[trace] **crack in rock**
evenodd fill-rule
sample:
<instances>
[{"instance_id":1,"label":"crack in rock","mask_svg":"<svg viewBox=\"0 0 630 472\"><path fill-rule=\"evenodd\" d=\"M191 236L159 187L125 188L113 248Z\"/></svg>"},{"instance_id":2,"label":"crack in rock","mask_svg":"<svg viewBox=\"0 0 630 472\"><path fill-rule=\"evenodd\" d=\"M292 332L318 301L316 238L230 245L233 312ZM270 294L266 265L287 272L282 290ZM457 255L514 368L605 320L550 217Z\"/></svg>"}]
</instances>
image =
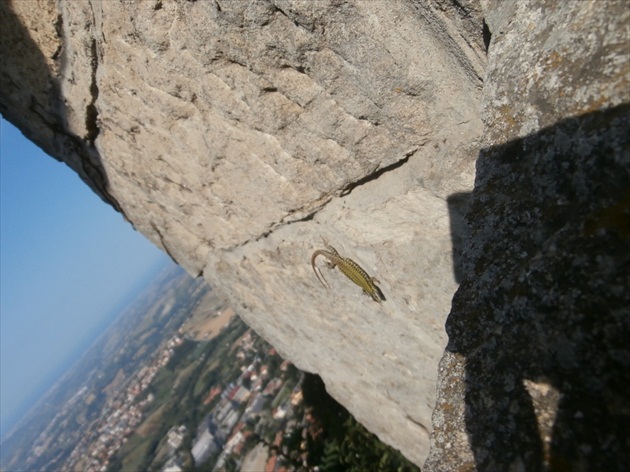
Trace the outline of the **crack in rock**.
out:
<instances>
[{"instance_id":1,"label":"crack in rock","mask_svg":"<svg viewBox=\"0 0 630 472\"><path fill-rule=\"evenodd\" d=\"M379 169L378 168L361 178L346 185L341 191L340 196L345 196L351 193L356 187L364 185L372 181L377 179L386 173L397 169L408 162L409 158L418 151L419 148L415 148L408 152L407 152L403 158L389 165Z\"/></svg>"}]
</instances>

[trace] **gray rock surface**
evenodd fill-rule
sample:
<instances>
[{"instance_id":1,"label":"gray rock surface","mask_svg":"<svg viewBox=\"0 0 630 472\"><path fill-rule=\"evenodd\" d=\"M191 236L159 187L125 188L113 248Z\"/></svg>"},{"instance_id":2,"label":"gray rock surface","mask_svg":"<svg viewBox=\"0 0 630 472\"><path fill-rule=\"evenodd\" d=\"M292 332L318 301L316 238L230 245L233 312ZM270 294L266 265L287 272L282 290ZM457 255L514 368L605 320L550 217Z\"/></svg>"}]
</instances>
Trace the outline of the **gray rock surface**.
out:
<instances>
[{"instance_id":1,"label":"gray rock surface","mask_svg":"<svg viewBox=\"0 0 630 472\"><path fill-rule=\"evenodd\" d=\"M446 324L449 342L440 366L437 407L433 419L432 452L425 465L425 470L625 470L630 462L630 251L630 65L629 10L626 2L487 2L484 11L492 37L483 99L484 139L477 165L476 183L466 218L471 231L462 253L462 279Z\"/></svg>"},{"instance_id":2,"label":"gray rock surface","mask_svg":"<svg viewBox=\"0 0 630 472\"><path fill-rule=\"evenodd\" d=\"M436 428L426 470L488 469L541 463L549 451L561 455L580 448L556 431L570 415L591 413L565 406L570 388L586 379L576 366L588 360L596 377L628 364L627 352L618 344L625 329L624 253L604 258L627 240L627 228L616 223L626 212L621 193L627 187L628 142L622 139L628 96L627 18L623 3L569 2L553 7L544 2L410 1L149 1L135 2L42 0L38 2L0 2L3 26L0 39L0 111L43 149L72 167L91 188L183 267L224 291L245 321L300 368L321 374L331 394L367 427L419 465L428 457L430 432ZM321 288L310 267L311 252L323 246L321 236L380 279L387 301L377 305L338 272L323 268L332 290ZM611 402L614 422L626 403L604 375L595 391ZM495 455L522 430L524 439L502 463ZM572 316L597 307L599 329L591 318L573 320ZM448 321L449 346L444 326L458 282L462 283ZM533 417L551 440L536 439ZM443 353L434 423L438 364ZM493 33L487 64L485 50L489 32ZM613 436L602 435L593 445L602 445ZM478 157L475 195L470 203ZM578 455L578 464L592 460Z\"/></svg>"}]
</instances>

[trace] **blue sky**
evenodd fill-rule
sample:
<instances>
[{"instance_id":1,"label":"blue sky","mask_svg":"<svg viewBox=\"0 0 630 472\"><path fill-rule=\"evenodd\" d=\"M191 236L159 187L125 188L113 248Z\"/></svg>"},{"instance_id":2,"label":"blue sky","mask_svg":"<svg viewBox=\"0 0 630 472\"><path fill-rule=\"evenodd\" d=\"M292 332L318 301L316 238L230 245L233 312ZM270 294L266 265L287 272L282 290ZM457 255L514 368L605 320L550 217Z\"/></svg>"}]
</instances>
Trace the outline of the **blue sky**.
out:
<instances>
[{"instance_id":1,"label":"blue sky","mask_svg":"<svg viewBox=\"0 0 630 472\"><path fill-rule=\"evenodd\" d=\"M14 126L2 119L0 125L0 434L7 432L117 316L122 303L128 302L170 259L159 250L89 189L69 167L51 158L24 137Z\"/></svg>"}]
</instances>

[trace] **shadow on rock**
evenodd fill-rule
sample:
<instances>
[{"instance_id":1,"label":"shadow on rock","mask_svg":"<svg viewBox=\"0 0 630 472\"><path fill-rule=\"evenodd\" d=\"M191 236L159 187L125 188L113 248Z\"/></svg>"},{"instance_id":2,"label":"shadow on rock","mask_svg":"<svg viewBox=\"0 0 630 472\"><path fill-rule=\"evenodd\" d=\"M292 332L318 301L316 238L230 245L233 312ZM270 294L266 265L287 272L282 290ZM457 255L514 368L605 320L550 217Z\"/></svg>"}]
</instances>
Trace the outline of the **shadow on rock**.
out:
<instances>
[{"instance_id":1,"label":"shadow on rock","mask_svg":"<svg viewBox=\"0 0 630 472\"><path fill-rule=\"evenodd\" d=\"M46 31L37 31L38 24L31 24L29 29L14 10L25 10L18 7L18 2L1 1L0 6L1 27L0 32L0 62L2 66L0 77L0 113L50 156L68 164L95 193L119 212L124 214L118 202L108 191L109 181L99 152L95 145L95 141L100 131L97 106L98 90L96 69L99 61L95 40L89 49L93 71L90 87L90 101L85 104L85 109L68 109L68 100L64 95L62 81L74 82L68 59L68 46L65 42L64 25L59 6L56 14L43 9L42 17L50 17L50 23L44 27L44 20L38 25ZM57 49L49 57L45 57L41 49L42 45L32 38L35 33L41 36L48 35L46 45L57 45ZM77 135L69 121L71 112L83 117L85 124L84 135Z\"/></svg>"},{"instance_id":2,"label":"shadow on rock","mask_svg":"<svg viewBox=\"0 0 630 472\"><path fill-rule=\"evenodd\" d=\"M462 280L447 322L448 350L466 356L466 427L478 470L623 470L630 461L630 105L624 105L567 119L539 132L501 146L482 150L477 165L477 179L467 215L470 234L462 257Z\"/></svg>"},{"instance_id":3,"label":"shadow on rock","mask_svg":"<svg viewBox=\"0 0 630 472\"><path fill-rule=\"evenodd\" d=\"M462 253L464 245L468 237L468 227L465 220L465 216L469 207L470 199L472 194L469 192L462 192L450 195L447 199L449 214L449 223L451 236L453 268L454 277L457 283L461 283L463 278L462 267Z\"/></svg>"}]
</instances>

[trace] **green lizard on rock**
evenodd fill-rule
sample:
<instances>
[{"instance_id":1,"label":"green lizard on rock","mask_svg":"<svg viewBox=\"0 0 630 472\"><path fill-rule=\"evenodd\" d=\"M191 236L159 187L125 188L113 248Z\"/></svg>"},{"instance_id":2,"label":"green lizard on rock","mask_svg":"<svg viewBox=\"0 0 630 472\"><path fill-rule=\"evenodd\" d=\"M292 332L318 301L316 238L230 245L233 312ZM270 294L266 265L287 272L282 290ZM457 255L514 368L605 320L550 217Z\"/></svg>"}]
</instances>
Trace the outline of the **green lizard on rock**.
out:
<instances>
[{"instance_id":1,"label":"green lizard on rock","mask_svg":"<svg viewBox=\"0 0 630 472\"><path fill-rule=\"evenodd\" d=\"M326 248L325 250L320 249L315 251L311 258L311 264L318 279L325 288L329 288L327 281L315 263L317 257L321 255L327 259L329 268L338 267L340 271L357 285L363 289L363 292L370 296L376 302L380 302L386 300L382 292L376 283L380 283L376 278L369 276L366 271L351 259L341 256L336 249L329 245L324 241Z\"/></svg>"}]
</instances>

